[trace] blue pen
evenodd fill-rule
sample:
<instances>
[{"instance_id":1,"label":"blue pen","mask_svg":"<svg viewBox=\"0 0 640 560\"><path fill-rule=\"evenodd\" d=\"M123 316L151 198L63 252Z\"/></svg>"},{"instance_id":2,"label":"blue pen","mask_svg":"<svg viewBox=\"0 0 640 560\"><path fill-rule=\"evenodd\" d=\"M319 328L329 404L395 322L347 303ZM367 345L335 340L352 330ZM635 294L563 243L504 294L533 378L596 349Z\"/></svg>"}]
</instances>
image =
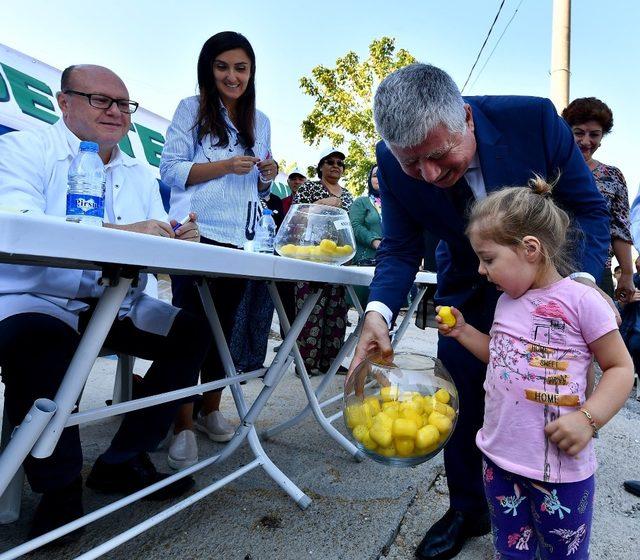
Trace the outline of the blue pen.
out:
<instances>
[{"instance_id":1,"label":"blue pen","mask_svg":"<svg viewBox=\"0 0 640 560\"><path fill-rule=\"evenodd\" d=\"M172 230L175 232L181 227L191 221L191 216L190 214L182 220L176 223L176 225L172 227Z\"/></svg>"}]
</instances>

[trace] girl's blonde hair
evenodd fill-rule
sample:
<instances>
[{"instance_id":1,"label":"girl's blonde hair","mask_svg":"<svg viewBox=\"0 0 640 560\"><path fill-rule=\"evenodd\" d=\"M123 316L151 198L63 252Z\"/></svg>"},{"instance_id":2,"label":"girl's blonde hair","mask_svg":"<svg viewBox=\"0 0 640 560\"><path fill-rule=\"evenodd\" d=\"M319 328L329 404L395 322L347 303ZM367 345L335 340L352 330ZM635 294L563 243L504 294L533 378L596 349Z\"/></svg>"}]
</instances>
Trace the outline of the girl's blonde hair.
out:
<instances>
[{"instance_id":1,"label":"girl's blonde hair","mask_svg":"<svg viewBox=\"0 0 640 560\"><path fill-rule=\"evenodd\" d=\"M556 205L551 198L551 191L556 183L549 183L536 174L525 187L507 187L491 194L484 199L476 201L471 210L467 230L467 236L472 230L485 239L489 239L501 245L512 246L520 246L525 236L530 235L539 239L544 264L553 264L562 275L568 275L574 268L568 254L568 232L570 221L568 214Z\"/></svg>"}]
</instances>

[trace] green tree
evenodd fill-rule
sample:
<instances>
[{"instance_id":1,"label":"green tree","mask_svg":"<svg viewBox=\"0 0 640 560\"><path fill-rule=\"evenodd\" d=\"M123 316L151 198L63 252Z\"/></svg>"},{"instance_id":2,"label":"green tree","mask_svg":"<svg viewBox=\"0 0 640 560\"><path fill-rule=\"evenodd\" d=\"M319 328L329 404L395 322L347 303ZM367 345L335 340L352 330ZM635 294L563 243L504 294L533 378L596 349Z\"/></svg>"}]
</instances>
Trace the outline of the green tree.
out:
<instances>
[{"instance_id":1,"label":"green tree","mask_svg":"<svg viewBox=\"0 0 640 560\"><path fill-rule=\"evenodd\" d=\"M396 51L395 39L388 37L373 40L369 47L369 57L361 62L356 52L351 51L337 59L335 69L320 65L313 68L311 77L301 77L300 85L304 93L315 98L314 107L302 124L303 139L311 146L317 146L325 138L332 146L341 147L348 153L348 165L345 171L346 186L355 194L361 194L366 186L367 175L371 165L375 163L375 145L379 138L374 127L372 107L373 94L381 80L395 70L415 62L415 58L403 48ZM310 176L315 176L315 168L309 168Z\"/></svg>"}]
</instances>

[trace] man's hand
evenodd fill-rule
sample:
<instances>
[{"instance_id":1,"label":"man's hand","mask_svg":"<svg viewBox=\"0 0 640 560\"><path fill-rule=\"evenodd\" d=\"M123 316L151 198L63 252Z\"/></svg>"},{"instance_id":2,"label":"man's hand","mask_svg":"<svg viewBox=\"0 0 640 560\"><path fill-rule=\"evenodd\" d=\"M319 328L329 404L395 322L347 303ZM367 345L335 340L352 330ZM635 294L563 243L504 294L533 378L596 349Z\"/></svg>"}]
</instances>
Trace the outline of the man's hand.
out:
<instances>
[{"instance_id":1,"label":"man's hand","mask_svg":"<svg viewBox=\"0 0 640 560\"><path fill-rule=\"evenodd\" d=\"M236 156L227 160L228 170L228 174L244 175L248 174L253 168L255 164L261 160L257 157L245 156Z\"/></svg>"},{"instance_id":2,"label":"man's hand","mask_svg":"<svg viewBox=\"0 0 640 560\"><path fill-rule=\"evenodd\" d=\"M623 304L630 302L630 299L636 290L633 280L633 275L631 272L625 273L627 272L621 274L620 278L618 279L617 286L615 292L615 298Z\"/></svg>"},{"instance_id":3,"label":"man's hand","mask_svg":"<svg viewBox=\"0 0 640 560\"><path fill-rule=\"evenodd\" d=\"M110 224L103 224L106 227L150 235L154 235L164 237L174 238L175 235L170 224L157 220L151 219L153 220L147 220L124 225Z\"/></svg>"},{"instance_id":4,"label":"man's hand","mask_svg":"<svg viewBox=\"0 0 640 560\"><path fill-rule=\"evenodd\" d=\"M545 433L551 442L555 444L562 450L571 456L577 455L589 442L593 436L593 429L582 412L576 411L569 414L565 415L550 423L544 429Z\"/></svg>"},{"instance_id":5,"label":"man's hand","mask_svg":"<svg viewBox=\"0 0 640 560\"><path fill-rule=\"evenodd\" d=\"M190 220L175 230L175 235L176 239L199 242L200 240L200 235L197 220L197 214L192 211L189 215ZM171 220L170 225L171 223L172 230L178 223L176 220Z\"/></svg>"},{"instance_id":6,"label":"man's hand","mask_svg":"<svg viewBox=\"0 0 640 560\"><path fill-rule=\"evenodd\" d=\"M386 361L390 361L393 354L387 323L383 316L379 313L375 311L370 311L365 316L363 327L349 369L345 382L345 387L353 386L353 373L356 367L370 355L375 354L379 355L382 360Z\"/></svg>"},{"instance_id":7,"label":"man's hand","mask_svg":"<svg viewBox=\"0 0 640 560\"><path fill-rule=\"evenodd\" d=\"M616 322L619 327L622 321L620 314L617 307L611 298L593 282L586 278L581 277L577 277L572 279L573 280L593 288L598 291L605 300L613 310Z\"/></svg>"}]
</instances>

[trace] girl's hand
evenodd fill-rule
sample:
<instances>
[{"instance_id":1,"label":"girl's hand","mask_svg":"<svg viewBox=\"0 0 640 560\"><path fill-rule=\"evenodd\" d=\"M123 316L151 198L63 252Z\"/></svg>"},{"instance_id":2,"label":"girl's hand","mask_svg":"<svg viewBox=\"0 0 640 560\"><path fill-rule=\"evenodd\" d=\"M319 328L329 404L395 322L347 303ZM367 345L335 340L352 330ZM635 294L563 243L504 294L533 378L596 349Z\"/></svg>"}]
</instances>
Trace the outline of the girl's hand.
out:
<instances>
[{"instance_id":1,"label":"girl's hand","mask_svg":"<svg viewBox=\"0 0 640 560\"><path fill-rule=\"evenodd\" d=\"M443 307L444 306L436 306L436 320L438 324L437 326L439 333L444 336L448 336L454 338L458 338L462 332L463 329L466 324L464 317L458 309L452 306L450 307L450 311L455 321L455 325L451 326L447 325L443 317L439 314Z\"/></svg>"},{"instance_id":2,"label":"girl's hand","mask_svg":"<svg viewBox=\"0 0 640 560\"><path fill-rule=\"evenodd\" d=\"M227 174L245 175L249 173L253 168L260 160L259 158L248 156L235 156L227 160L229 170Z\"/></svg>"},{"instance_id":3,"label":"girl's hand","mask_svg":"<svg viewBox=\"0 0 640 560\"><path fill-rule=\"evenodd\" d=\"M629 302L631 297L636 292L635 286L633 282L633 274L629 272L630 273L623 273L618 280L617 285L615 292L615 299L619 301L624 304Z\"/></svg>"},{"instance_id":4,"label":"girl's hand","mask_svg":"<svg viewBox=\"0 0 640 560\"><path fill-rule=\"evenodd\" d=\"M581 450L585 448L593 436L593 429L585 415L581 411L576 411L569 414L565 415L550 423L544 429L546 435L552 443L556 444L559 448L571 456L577 455Z\"/></svg>"}]
</instances>

